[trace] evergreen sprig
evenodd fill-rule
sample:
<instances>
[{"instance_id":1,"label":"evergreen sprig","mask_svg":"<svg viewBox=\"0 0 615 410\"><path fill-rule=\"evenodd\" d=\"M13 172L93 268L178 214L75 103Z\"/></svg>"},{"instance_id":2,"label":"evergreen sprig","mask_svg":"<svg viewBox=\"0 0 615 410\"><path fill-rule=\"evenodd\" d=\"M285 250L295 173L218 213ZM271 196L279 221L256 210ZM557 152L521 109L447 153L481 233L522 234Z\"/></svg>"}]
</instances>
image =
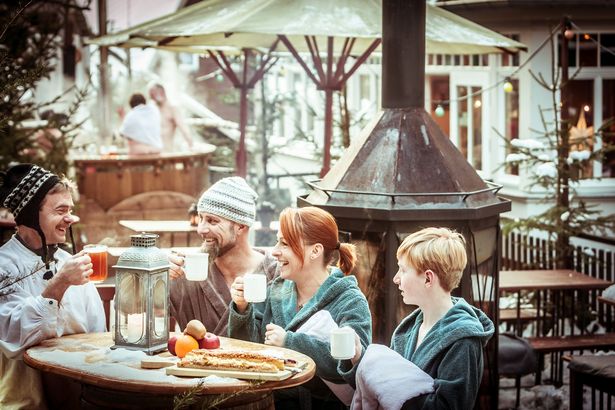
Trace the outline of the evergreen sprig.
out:
<instances>
[{"instance_id":1,"label":"evergreen sprig","mask_svg":"<svg viewBox=\"0 0 615 410\"><path fill-rule=\"evenodd\" d=\"M19 275L16 277L14 277L4 270L5 269L0 270L0 297L6 296L16 291L16 285L23 280L35 274L40 271L46 267L44 264L39 265L37 264L32 271L23 275Z\"/></svg>"},{"instance_id":2,"label":"evergreen sprig","mask_svg":"<svg viewBox=\"0 0 615 410\"><path fill-rule=\"evenodd\" d=\"M202 410L217 409L220 405L229 400L240 395L248 392L253 389L262 385L267 382L264 380L248 380L248 385L245 386L232 393L205 397L202 396L202 388L205 381L199 380L198 384L181 394L174 397L173 410L181 410L195 405Z\"/></svg>"}]
</instances>

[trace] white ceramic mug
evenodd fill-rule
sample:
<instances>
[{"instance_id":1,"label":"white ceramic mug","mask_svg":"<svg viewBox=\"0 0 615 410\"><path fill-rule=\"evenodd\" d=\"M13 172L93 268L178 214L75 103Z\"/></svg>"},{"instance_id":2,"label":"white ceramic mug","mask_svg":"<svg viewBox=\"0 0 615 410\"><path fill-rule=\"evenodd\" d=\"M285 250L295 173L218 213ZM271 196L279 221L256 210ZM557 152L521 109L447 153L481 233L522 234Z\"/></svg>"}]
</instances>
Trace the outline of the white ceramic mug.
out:
<instances>
[{"instance_id":1,"label":"white ceramic mug","mask_svg":"<svg viewBox=\"0 0 615 410\"><path fill-rule=\"evenodd\" d=\"M340 327L340 328L332 330L330 337L330 345L332 357L339 360L344 360L351 359L355 354L355 331L349 327Z\"/></svg>"},{"instance_id":2,"label":"white ceramic mug","mask_svg":"<svg viewBox=\"0 0 615 410\"><path fill-rule=\"evenodd\" d=\"M200 253L189 253L184 256L184 265L183 267L185 274L186 279L192 281L202 281L207 279L208 275L208 254L199 252Z\"/></svg>"},{"instance_id":3,"label":"white ceramic mug","mask_svg":"<svg viewBox=\"0 0 615 410\"><path fill-rule=\"evenodd\" d=\"M266 298L267 289L266 276L263 274L259 274L249 273L244 275L244 298L246 302L263 302Z\"/></svg>"}]
</instances>

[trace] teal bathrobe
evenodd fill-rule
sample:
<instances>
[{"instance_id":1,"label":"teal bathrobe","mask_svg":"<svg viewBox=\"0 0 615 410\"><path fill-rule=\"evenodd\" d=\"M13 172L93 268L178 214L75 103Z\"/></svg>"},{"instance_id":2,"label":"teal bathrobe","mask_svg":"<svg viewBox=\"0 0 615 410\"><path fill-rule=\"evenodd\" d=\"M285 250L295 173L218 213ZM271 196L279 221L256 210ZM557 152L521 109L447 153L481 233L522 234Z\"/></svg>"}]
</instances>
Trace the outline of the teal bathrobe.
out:
<instances>
[{"instance_id":1,"label":"teal bathrobe","mask_svg":"<svg viewBox=\"0 0 615 410\"><path fill-rule=\"evenodd\" d=\"M411 399L404 404L403 409L456 409L465 410L473 408L481 381L483 372L483 348L494 332L494 326L490 319L481 311L460 298L452 298L454 305L432 328L425 336L423 342L416 348L418 332L423 320L423 312L418 309L405 318L396 329L392 337L391 348L418 366L434 379L434 392Z\"/></svg>"},{"instance_id":2,"label":"teal bathrobe","mask_svg":"<svg viewBox=\"0 0 615 410\"><path fill-rule=\"evenodd\" d=\"M333 268L331 273L315 294L301 309L297 312L297 290L294 282L278 277L269 284L267 301L256 305L250 304L245 314L239 314L235 304L231 301L228 331L229 337L263 343L267 324L272 323L282 327L287 331L284 347L309 355L316 363L316 375L335 383L350 383L354 388L354 370L350 360L338 360L331 357L329 340L323 341L304 333L296 332L312 315L321 310L327 310L338 326L349 326L357 333L365 350L372 337L372 320L367 300L359 288L355 276L345 276L338 268ZM315 377L314 382L307 386L315 397L331 396L325 384Z\"/></svg>"}]
</instances>

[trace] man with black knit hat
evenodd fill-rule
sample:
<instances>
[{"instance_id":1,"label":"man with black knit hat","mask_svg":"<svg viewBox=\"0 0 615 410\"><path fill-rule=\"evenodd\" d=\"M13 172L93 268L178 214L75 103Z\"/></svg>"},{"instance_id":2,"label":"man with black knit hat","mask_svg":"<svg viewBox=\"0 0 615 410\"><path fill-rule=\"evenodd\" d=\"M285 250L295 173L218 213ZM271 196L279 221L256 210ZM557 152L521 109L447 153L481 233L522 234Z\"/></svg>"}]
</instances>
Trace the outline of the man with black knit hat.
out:
<instances>
[{"instance_id":1,"label":"man with black knit hat","mask_svg":"<svg viewBox=\"0 0 615 410\"><path fill-rule=\"evenodd\" d=\"M57 247L64 242L72 224L78 221L78 217L72 215L73 203L71 193L72 183L40 167L30 164L18 164L0 174L0 206L7 208L12 212L16 222L16 234L0 248L0 409L46 408L40 373L24 364L20 356L29 347L37 344L46 339L74 333L101 332L105 330L105 318L102 303L94 284L87 281L92 269L90 257L83 252L73 255Z\"/></svg>"},{"instance_id":2,"label":"man with black knit hat","mask_svg":"<svg viewBox=\"0 0 615 410\"><path fill-rule=\"evenodd\" d=\"M231 301L230 288L235 278L246 273L256 273L265 274L269 282L276 274L277 260L268 253L252 248L248 240L249 229L255 220L257 195L241 177L226 177L217 182L204 192L198 202L199 221L197 231L203 240L203 250L209 254L209 269L208 278L203 281L186 281L182 267L184 262L182 256L171 256L171 280L170 290L171 312L183 330L189 320L198 319L214 334L226 336L227 332L229 307Z\"/></svg>"}]
</instances>

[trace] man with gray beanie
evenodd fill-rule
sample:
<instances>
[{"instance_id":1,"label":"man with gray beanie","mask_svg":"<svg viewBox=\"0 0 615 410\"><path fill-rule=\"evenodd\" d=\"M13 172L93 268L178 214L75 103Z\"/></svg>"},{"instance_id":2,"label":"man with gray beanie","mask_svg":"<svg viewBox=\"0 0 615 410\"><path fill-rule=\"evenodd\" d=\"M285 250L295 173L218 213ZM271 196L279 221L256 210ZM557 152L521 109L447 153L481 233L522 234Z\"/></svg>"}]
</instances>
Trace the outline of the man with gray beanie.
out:
<instances>
[{"instance_id":1,"label":"man with gray beanie","mask_svg":"<svg viewBox=\"0 0 615 410\"><path fill-rule=\"evenodd\" d=\"M209 254L209 269L208 278L203 281L187 281L182 268L184 261L180 255L170 256L171 268L170 274L172 279L170 289L171 313L183 330L190 320L197 319L203 323L209 332L226 336L228 323L228 311L231 300L230 289L234 279L247 273L259 273L267 276L268 282L276 275L277 260L268 253L251 247L248 240L249 229L255 220L257 195L241 177L228 177L220 180L203 193L198 202L199 221L197 231L203 240L203 250Z\"/></svg>"},{"instance_id":2,"label":"man with gray beanie","mask_svg":"<svg viewBox=\"0 0 615 410\"><path fill-rule=\"evenodd\" d=\"M18 164L0 173L0 206L7 208L12 212L16 222L16 234L0 248L0 409L34 409L45 408L42 379L39 372L25 365L21 359L22 354L27 348L47 339L75 333L100 332L105 331L105 317L102 303L94 284L87 281L92 269L90 257L82 252L72 255L57 246L66 242L66 234L78 219L72 212L74 204L71 195L72 183L34 164ZM47 403L50 408L67 408L71 405L66 400L70 397L78 399L78 391L72 397L69 393L71 387L66 380L59 381L54 379L55 388L47 390L49 398L55 399L58 394L62 395L62 402ZM52 383L51 378L45 377L45 384ZM56 383L61 383L63 388L57 389Z\"/></svg>"}]
</instances>

